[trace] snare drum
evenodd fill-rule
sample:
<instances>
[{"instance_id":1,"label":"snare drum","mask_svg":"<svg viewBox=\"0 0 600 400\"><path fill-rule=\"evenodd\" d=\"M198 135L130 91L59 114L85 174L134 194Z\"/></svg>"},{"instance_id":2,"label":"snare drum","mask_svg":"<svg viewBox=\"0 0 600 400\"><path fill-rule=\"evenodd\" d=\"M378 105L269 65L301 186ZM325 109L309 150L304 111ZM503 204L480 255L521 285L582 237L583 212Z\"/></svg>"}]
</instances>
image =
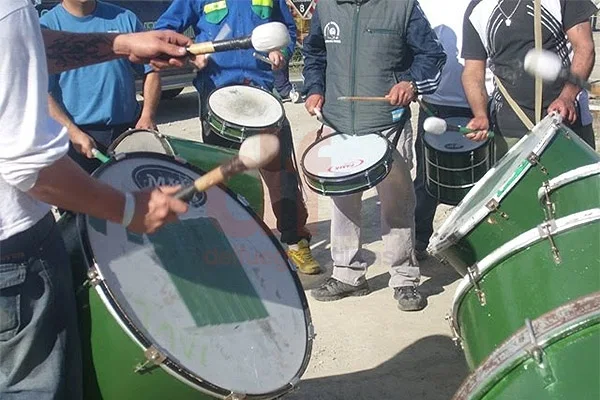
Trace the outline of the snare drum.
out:
<instances>
[{"instance_id":1,"label":"snare drum","mask_svg":"<svg viewBox=\"0 0 600 400\"><path fill-rule=\"evenodd\" d=\"M571 300L600 290L600 242L600 208L594 208L541 224L508 242L474 265L460 283L455 294L452 313L453 329L463 348L468 365L472 369L481 363L490 353L519 329L526 318L534 319Z\"/></svg>"},{"instance_id":2,"label":"snare drum","mask_svg":"<svg viewBox=\"0 0 600 400\"><path fill-rule=\"evenodd\" d=\"M393 157L393 149L389 141L382 134L375 133L360 135L351 135L340 133L334 133L323 137L308 147L302 157L301 164L307 185L315 192L327 196L348 195L366 190L375 186L387 176L391 168Z\"/></svg>"},{"instance_id":3,"label":"snare drum","mask_svg":"<svg viewBox=\"0 0 600 400\"><path fill-rule=\"evenodd\" d=\"M83 344L85 399L197 399L220 398L243 399L272 399L287 393L296 385L306 368L310 355L313 332L307 302L298 277L279 243L260 219L228 189L218 186L196 195L190 203L189 210L178 222L166 225L154 234L136 235L116 224L82 215L72 219L61 220L60 224L72 258L77 277L80 327ZM95 177L123 191L132 191L169 183L188 184L201 174L195 167L175 161L171 157L150 153L130 153L106 163L93 173Z\"/></svg>"},{"instance_id":4,"label":"snare drum","mask_svg":"<svg viewBox=\"0 0 600 400\"><path fill-rule=\"evenodd\" d=\"M545 218L545 213L539 202L537 192L544 182L557 177L573 169L600 161L600 156L567 127L561 123L560 115L550 114L539 123L508 152L472 189L439 229L431 238L429 250L434 256L447 261L462 275L467 275L467 268L488 255L503 244L541 223Z\"/></svg>"},{"instance_id":5,"label":"snare drum","mask_svg":"<svg viewBox=\"0 0 600 400\"><path fill-rule=\"evenodd\" d=\"M216 167L237 154L237 150L226 149L222 147L205 144L200 142L182 139L164 135L155 130L133 129L122 133L108 148L109 153L152 152L178 157L203 170L208 171ZM264 213L264 195L262 181L257 171L247 171L233 177L226 182L226 186L230 187L235 192L243 196L258 214L261 218Z\"/></svg>"},{"instance_id":6,"label":"snare drum","mask_svg":"<svg viewBox=\"0 0 600 400\"><path fill-rule=\"evenodd\" d=\"M214 90L209 96L207 102L208 114L207 121L214 133L232 142L241 143L249 136L259 133L279 133L285 118L284 105L272 94L262 89L250 86L238 85L233 85Z\"/></svg>"},{"instance_id":7,"label":"snare drum","mask_svg":"<svg viewBox=\"0 0 600 400\"><path fill-rule=\"evenodd\" d=\"M521 329L486 359L484 363L464 381L452 400L572 399L585 400L596 400L600 398L600 386L597 381L600 374L600 291L562 305L534 320L530 319L521 321Z\"/></svg>"},{"instance_id":8,"label":"snare drum","mask_svg":"<svg viewBox=\"0 0 600 400\"><path fill-rule=\"evenodd\" d=\"M423 136L426 180L426 191L441 203L452 205L457 205L465 196L470 189L482 178L492 165L491 145L492 141L488 140L481 142L471 141L460 132L448 131L441 135L437 135L425 132ZM445 118L449 124L458 125L465 125L469 122L468 118L459 117Z\"/></svg>"}]
</instances>

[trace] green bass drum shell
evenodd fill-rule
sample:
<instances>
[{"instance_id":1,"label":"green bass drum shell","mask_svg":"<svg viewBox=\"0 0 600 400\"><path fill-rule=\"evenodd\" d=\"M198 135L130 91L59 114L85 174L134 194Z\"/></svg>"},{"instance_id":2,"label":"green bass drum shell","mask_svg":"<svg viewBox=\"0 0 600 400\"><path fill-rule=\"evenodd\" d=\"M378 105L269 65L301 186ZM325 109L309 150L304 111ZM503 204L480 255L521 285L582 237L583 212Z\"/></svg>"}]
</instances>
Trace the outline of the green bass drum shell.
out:
<instances>
[{"instance_id":1,"label":"green bass drum shell","mask_svg":"<svg viewBox=\"0 0 600 400\"><path fill-rule=\"evenodd\" d=\"M537 190L547 181L573 169L600 161L600 156L568 128L560 123L560 115L550 114L534 127L532 131L518 142L473 188L432 237L429 250L432 255L450 264L462 275L467 275L467 268L488 255L497 248L524 232L535 227L545 219L544 209L538 201Z\"/></svg>"},{"instance_id":2,"label":"green bass drum shell","mask_svg":"<svg viewBox=\"0 0 600 400\"><path fill-rule=\"evenodd\" d=\"M600 290L600 242L589 238L600 238L600 207L544 223L507 243L468 270L468 275L464 277L456 291L452 312L453 330L460 339L468 365L472 370L478 365L496 348L521 327L525 318L533 319L569 301Z\"/></svg>"},{"instance_id":3,"label":"green bass drum shell","mask_svg":"<svg viewBox=\"0 0 600 400\"><path fill-rule=\"evenodd\" d=\"M463 383L451 400L513 400L517 399L572 400L596 400L600 398L600 386L597 381L600 374L600 292L596 292L563 305L532 321L524 320L524 326L497 349Z\"/></svg>"},{"instance_id":4,"label":"green bass drum shell","mask_svg":"<svg viewBox=\"0 0 600 400\"><path fill-rule=\"evenodd\" d=\"M208 171L220 165L235 156L238 152L234 150L190 140L183 139L164 135L157 131L142 129L133 129L125 132L118 137L108 149L109 153L115 153L142 152L146 151L169 155L187 162L203 170ZM234 192L242 196L242 201L246 201L261 218L264 216L264 193L261 179L258 171L247 171L229 179L225 184Z\"/></svg>"}]
</instances>

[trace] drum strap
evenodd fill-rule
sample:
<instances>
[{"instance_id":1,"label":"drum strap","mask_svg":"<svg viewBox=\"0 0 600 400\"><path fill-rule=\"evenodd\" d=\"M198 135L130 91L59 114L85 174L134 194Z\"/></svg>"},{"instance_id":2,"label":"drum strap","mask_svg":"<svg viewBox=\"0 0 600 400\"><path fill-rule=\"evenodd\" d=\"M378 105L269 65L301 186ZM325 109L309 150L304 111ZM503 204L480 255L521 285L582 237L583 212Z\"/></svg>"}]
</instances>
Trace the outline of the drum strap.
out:
<instances>
[{"instance_id":1,"label":"drum strap","mask_svg":"<svg viewBox=\"0 0 600 400\"><path fill-rule=\"evenodd\" d=\"M511 96L498 77L494 76L495 83L513 110L529 131L534 127L534 124ZM541 50L541 45L542 28L541 21L541 0L534 0L534 37L536 50ZM542 110L542 96L543 92L542 81L540 77L536 77L535 82L535 119L537 124L541 120Z\"/></svg>"}]
</instances>

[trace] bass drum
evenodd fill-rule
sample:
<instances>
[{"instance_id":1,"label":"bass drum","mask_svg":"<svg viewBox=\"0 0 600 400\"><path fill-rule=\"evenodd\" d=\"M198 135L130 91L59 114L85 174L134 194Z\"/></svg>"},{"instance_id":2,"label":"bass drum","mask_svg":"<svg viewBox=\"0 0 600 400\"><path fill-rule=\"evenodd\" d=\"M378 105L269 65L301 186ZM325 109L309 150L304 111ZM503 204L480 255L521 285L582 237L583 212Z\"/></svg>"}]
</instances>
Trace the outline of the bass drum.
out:
<instances>
[{"instance_id":1,"label":"bass drum","mask_svg":"<svg viewBox=\"0 0 600 400\"><path fill-rule=\"evenodd\" d=\"M112 154L136 152L152 152L174 156L187 162L203 170L209 171L238 154L237 150L228 149L199 142L164 135L155 130L133 129L122 133L108 148L108 152ZM243 197L260 217L264 217L264 194L262 182L258 171L251 170L235 176L228 180L225 185Z\"/></svg>"},{"instance_id":2,"label":"bass drum","mask_svg":"<svg viewBox=\"0 0 600 400\"><path fill-rule=\"evenodd\" d=\"M308 365L313 333L307 301L297 275L279 243L256 215L229 190L220 186L195 195L186 214L151 235L136 235L117 224L81 215L63 218L59 223L71 255L75 272L84 362L85 399L195 399L223 398L232 399L268 399L280 397L294 388ZM164 155L149 153L129 153L109 161L93 173L95 177L121 190L130 191L156 186L165 182L186 185L201 175L202 171Z\"/></svg>"},{"instance_id":3,"label":"bass drum","mask_svg":"<svg viewBox=\"0 0 600 400\"><path fill-rule=\"evenodd\" d=\"M521 329L512 336L487 358L484 363L465 380L452 400L508 400L525 399L564 400L568 399L587 400L596 400L600 398L600 386L597 381L600 374L600 292L596 292L561 306L532 321L524 320Z\"/></svg>"}]
</instances>

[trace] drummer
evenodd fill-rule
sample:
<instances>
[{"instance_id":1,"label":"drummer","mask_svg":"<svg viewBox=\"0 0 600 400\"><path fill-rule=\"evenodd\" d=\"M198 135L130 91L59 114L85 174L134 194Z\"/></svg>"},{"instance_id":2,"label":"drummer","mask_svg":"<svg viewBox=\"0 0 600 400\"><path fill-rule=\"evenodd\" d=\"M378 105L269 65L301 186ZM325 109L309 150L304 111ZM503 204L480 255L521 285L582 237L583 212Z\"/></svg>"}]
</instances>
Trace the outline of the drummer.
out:
<instances>
[{"instance_id":1,"label":"drummer","mask_svg":"<svg viewBox=\"0 0 600 400\"><path fill-rule=\"evenodd\" d=\"M93 172L101 163L93 157L92 148L105 152L112 141L125 131L134 127L141 129L156 129L154 118L159 102L161 91L159 73L150 67L132 63L126 59L122 59L85 67L77 70L63 72L49 76L49 104L51 116L61 124L67 127L71 143L69 151L70 157L89 173ZM115 31L123 33L144 31L144 27L133 12L106 2L97 1L63 0L40 18L41 25L51 29L83 33ZM136 98L135 75L144 76L143 91L144 102L141 110Z\"/></svg>"},{"instance_id":2,"label":"drummer","mask_svg":"<svg viewBox=\"0 0 600 400\"><path fill-rule=\"evenodd\" d=\"M528 132L527 125L535 124L535 78L524 72L521 66L527 52L534 47L534 20L531 1L508 2L500 1L493 7L483 1L473 1L466 11L463 37L462 56L466 59L462 80L474 117L467 126L479 132L467 135L474 140L484 140L487 136L487 130L493 128L495 135L496 158L500 157L522 137ZM569 67L572 73L588 80L594 64L594 45L589 17L599 10L591 0L576 1L550 0L543 3L542 11L542 37L543 49L554 52L561 58L562 64ZM543 85L542 114L557 111L567 124L590 145L594 147L593 132L583 127L577 99L580 89L572 83L558 82ZM488 115L488 101L484 81L484 71L487 59L498 79L492 99L492 114ZM572 56L568 50L568 41L572 46ZM511 105L511 97L517 106Z\"/></svg>"},{"instance_id":3,"label":"drummer","mask_svg":"<svg viewBox=\"0 0 600 400\"><path fill-rule=\"evenodd\" d=\"M425 167L426 163L425 158L423 138L424 133L423 122L429 116L428 111L440 118L463 117L470 119L473 117L461 83L461 75L463 70L464 60L459 56L462 45L462 22L465 11L471 0L459 0L451 2L442 2L435 0L420 0L419 3L442 45L447 56L447 60L442 71L440 84L434 93L422 96L421 101L422 106L419 111L417 136L415 143L416 167L416 175L414 183L416 197L415 220L416 239L415 248L417 260L423 260L428 257L427 248L430 238L433 233L433 223L438 201L426 191Z\"/></svg>"},{"instance_id":4,"label":"drummer","mask_svg":"<svg viewBox=\"0 0 600 400\"><path fill-rule=\"evenodd\" d=\"M433 93L439 84L440 72L446 57L429 23L416 2L399 2L392 0L368 1L319 1L312 17L310 32L304 43L305 64L303 74L308 95L305 105L309 113L315 115L315 109L322 109L323 116L334 129L349 134L380 132L389 137L395 136L394 142L404 141L402 128L409 115L408 105L420 94ZM426 307L426 300L417 288L420 278L420 271L414 248L414 209L415 201L409 162L411 155L404 153L405 147L400 145L402 154L395 150L391 171L377 187L381 203L381 217L384 247L383 261L390 266L389 286L393 288L398 307L404 311L416 311ZM366 279L367 265L361 254L360 228L361 220L361 193L333 197L331 232L331 254L334 266L332 277L311 294L318 301L330 301L349 296L361 296L371 292ZM353 104L337 100L341 96L380 96L387 95L390 103ZM363 30L363 25L369 27L370 21L388 21L383 27L379 25ZM347 15L356 15L357 22L348 19ZM352 31L361 36L353 39ZM405 36L406 42L396 43ZM352 60L350 66L342 60Z\"/></svg>"},{"instance_id":5,"label":"drummer","mask_svg":"<svg viewBox=\"0 0 600 400\"><path fill-rule=\"evenodd\" d=\"M199 95L200 107L199 114L202 127L203 142L230 148L239 148L239 144L227 140L212 132L207 120L208 112L207 102L209 94L215 89L231 85L250 85L260 87L272 93L274 79L272 69L280 69L289 61L295 48L296 26L285 0L263 1L258 0L230 1L174 0L166 11L156 22L155 29L172 29L182 33L192 25L196 34L196 42L249 36L255 27L267 22L276 21L284 23L288 28L291 39L290 45L281 51L273 51L267 54L273 65L269 65L253 57L253 50L239 50L212 54L208 56L200 55L193 58L193 63L199 71L194 83ZM281 234L281 241L288 245L288 255L300 272L307 274L319 274L320 266L313 256L309 244L311 235L306 226L308 214L299 186L299 176L293 161L293 139L289 122L286 118L280 131L281 147L280 157L260 171L269 191L273 211L277 219L277 227Z\"/></svg>"}]
</instances>

